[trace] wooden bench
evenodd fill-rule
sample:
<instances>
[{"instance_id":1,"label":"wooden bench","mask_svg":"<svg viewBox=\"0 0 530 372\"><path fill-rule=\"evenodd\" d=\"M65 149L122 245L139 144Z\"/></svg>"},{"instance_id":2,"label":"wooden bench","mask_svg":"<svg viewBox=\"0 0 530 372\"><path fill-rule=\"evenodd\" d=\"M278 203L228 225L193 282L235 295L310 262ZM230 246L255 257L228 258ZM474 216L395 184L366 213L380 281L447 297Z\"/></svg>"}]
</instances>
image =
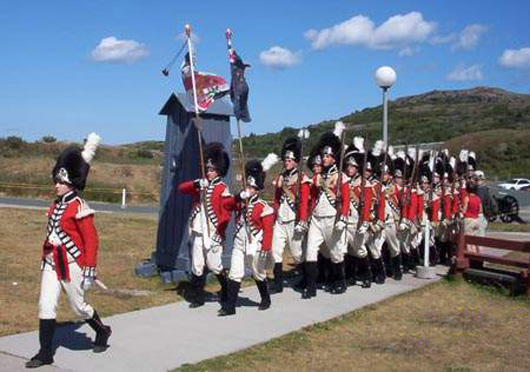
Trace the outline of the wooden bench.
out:
<instances>
[{"instance_id":1,"label":"wooden bench","mask_svg":"<svg viewBox=\"0 0 530 372\"><path fill-rule=\"evenodd\" d=\"M454 261L452 270L457 276L461 276L465 273L474 274L483 273L485 277L503 279L510 278L508 271L504 272L498 270L494 272L490 270L484 269L470 268L470 262L480 264L487 262L509 266L512 266L518 269L511 277L518 279L525 285L527 295L530 296L530 280L529 275L530 269L530 241L519 241L484 237L460 234L458 238L458 245L456 255L456 260ZM494 248L508 251L512 251L528 253L529 257L525 259L501 257L485 253L476 253L468 251L468 245L473 245L483 247Z\"/></svg>"}]
</instances>

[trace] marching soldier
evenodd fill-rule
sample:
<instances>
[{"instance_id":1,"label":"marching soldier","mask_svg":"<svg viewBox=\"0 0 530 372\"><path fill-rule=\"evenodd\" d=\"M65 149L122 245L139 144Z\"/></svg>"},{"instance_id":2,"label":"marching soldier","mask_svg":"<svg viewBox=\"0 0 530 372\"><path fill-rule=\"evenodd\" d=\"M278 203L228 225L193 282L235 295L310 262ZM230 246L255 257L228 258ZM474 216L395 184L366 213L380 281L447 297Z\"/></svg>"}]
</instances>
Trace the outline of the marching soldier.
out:
<instances>
[{"instance_id":1,"label":"marching soldier","mask_svg":"<svg viewBox=\"0 0 530 372\"><path fill-rule=\"evenodd\" d=\"M107 342L111 334L111 328L103 324L96 310L85 299L86 292L96 281L96 272L98 249L98 237L94 222L94 212L83 199L79 197L78 192L84 189L92 160L101 138L93 132L88 138L83 150L75 146L65 149L58 158L52 172L57 198L48 210L47 236L43 246L41 283L39 305L39 333L40 351L26 363L26 368L35 368L53 363L53 338L56 326L56 310L62 289L66 294L71 307L77 316L85 320L96 333L93 352L100 353L107 349Z\"/></svg>"},{"instance_id":2,"label":"marching soldier","mask_svg":"<svg viewBox=\"0 0 530 372\"><path fill-rule=\"evenodd\" d=\"M228 154L221 143L214 142L207 145L204 150L206 178L181 183L178 188L181 193L192 195L193 199L193 205L190 220L191 266L191 283L194 291L194 295L190 304L190 308L195 308L204 305L204 287L207 273L205 267L216 275L221 285L221 302L226 301L226 290L227 284L226 273L222 265L222 257L225 241L225 234L230 218L230 213L222 207L222 197L229 194L228 186L221 179L227 175L230 163Z\"/></svg>"},{"instance_id":3,"label":"marching soldier","mask_svg":"<svg viewBox=\"0 0 530 372\"><path fill-rule=\"evenodd\" d=\"M226 316L235 314L238 293L245 274L245 267L249 266L261 297L261 301L259 305L259 310L265 310L269 308L271 303L266 272L266 268L272 248L272 235L274 219L274 210L260 196L260 192L264 187L266 172L277 162L277 156L270 153L262 163L256 160L248 161L245 167L246 184L247 188L235 196L226 196L223 200L223 205L227 210L236 212L237 225L231 259L231 264L227 289L227 298L219 312L219 316Z\"/></svg>"},{"instance_id":4,"label":"marching soldier","mask_svg":"<svg viewBox=\"0 0 530 372\"><path fill-rule=\"evenodd\" d=\"M319 251L327 258L331 259L333 282L330 292L336 294L343 293L346 289L344 270L344 255L346 248L345 229L349 206L348 184L342 181L342 174L336 164L340 160L342 145L340 138L345 125L338 121L335 127L335 133L327 132L323 134L319 141L318 147L322 158L323 169L321 174L317 174L313 183L312 202L313 206L311 220L308 233L305 269L307 285L301 298L308 299L316 296L317 260ZM337 198L340 191L341 199Z\"/></svg>"},{"instance_id":5,"label":"marching soldier","mask_svg":"<svg viewBox=\"0 0 530 372\"><path fill-rule=\"evenodd\" d=\"M389 148L388 154L380 154L379 157L382 161L378 168L380 171L380 182L376 183L377 190L376 195L376 199L378 203L377 214L377 219L378 223L374 227L373 239L369 243L375 245L373 250L380 253L386 246L386 253L389 260L388 276L392 276L396 280L402 280L400 248L397 233L397 224L399 220L399 188L402 183L402 174L400 170L394 171L392 148ZM384 273L379 267L379 279L376 274L376 282L384 282Z\"/></svg>"},{"instance_id":6,"label":"marching soldier","mask_svg":"<svg viewBox=\"0 0 530 372\"><path fill-rule=\"evenodd\" d=\"M308 227L308 212L309 192L311 181L305 174L299 171L299 163L301 159L301 140L297 137L292 137L285 140L281 153L284 169L272 182L275 189L273 207L275 211L275 221L273 235L272 251L274 260L274 276L275 292L279 293L283 291L283 274L282 267L284 247L288 245L295 265L300 268L303 261L302 242Z\"/></svg>"},{"instance_id":7,"label":"marching soldier","mask_svg":"<svg viewBox=\"0 0 530 372\"><path fill-rule=\"evenodd\" d=\"M364 161L366 156L364 146L364 139L360 137L355 137L353 145L345 156L345 161L344 163L348 186L349 202L350 206L347 221L347 276L350 283L354 283L358 278L362 283L363 287L368 288L371 286L371 270L366 243L367 241L369 224L371 220L371 212L372 194L369 183L366 177L368 173L363 173L363 164L368 165L368 161Z\"/></svg>"}]
</instances>

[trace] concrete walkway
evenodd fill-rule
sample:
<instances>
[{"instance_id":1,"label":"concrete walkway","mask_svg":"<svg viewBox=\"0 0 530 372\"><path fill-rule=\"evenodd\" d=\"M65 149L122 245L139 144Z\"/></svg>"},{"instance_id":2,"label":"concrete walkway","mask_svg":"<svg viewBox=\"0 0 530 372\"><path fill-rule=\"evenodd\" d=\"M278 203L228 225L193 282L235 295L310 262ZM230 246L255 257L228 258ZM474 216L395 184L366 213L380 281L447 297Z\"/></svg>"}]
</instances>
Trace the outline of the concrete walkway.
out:
<instances>
[{"instance_id":1,"label":"concrete walkway","mask_svg":"<svg viewBox=\"0 0 530 372\"><path fill-rule=\"evenodd\" d=\"M217 318L218 302L210 302L198 309L189 309L186 301L110 317L104 321L113 327L113 334L109 342L111 346L104 354L94 354L89 350L94 332L83 324L60 327L55 337L57 346L54 366L38 371L165 371L176 368L186 363L194 363L247 348L267 341L318 322L322 322L393 296L416 289L438 280L446 273L447 268L438 266L437 271L439 275L436 279L424 280L405 275L402 281L387 280L385 285L373 285L371 289L363 289L359 286L349 287L347 293L340 295L332 295L319 290L317 297L310 300L300 300L300 294L287 287L283 294L273 295L271 308L266 311L257 311L259 295L255 286L244 289L240 294L239 305L236 316ZM25 371L24 362L38 350L38 332L30 332L0 338L0 371Z\"/></svg>"}]
</instances>

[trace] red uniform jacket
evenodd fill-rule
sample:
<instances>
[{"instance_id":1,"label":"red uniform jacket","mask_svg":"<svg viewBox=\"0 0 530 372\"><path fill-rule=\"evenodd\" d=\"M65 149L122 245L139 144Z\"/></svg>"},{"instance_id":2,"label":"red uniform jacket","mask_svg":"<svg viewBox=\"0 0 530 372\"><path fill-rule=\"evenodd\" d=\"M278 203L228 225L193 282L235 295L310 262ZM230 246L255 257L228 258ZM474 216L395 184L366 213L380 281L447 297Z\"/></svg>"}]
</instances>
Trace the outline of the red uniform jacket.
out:
<instances>
[{"instance_id":1,"label":"red uniform jacket","mask_svg":"<svg viewBox=\"0 0 530 372\"><path fill-rule=\"evenodd\" d=\"M274 220L274 210L265 202L256 195L249 199L246 206L246 210L245 221L252 235L257 236L262 230L263 234L262 241L262 250L266 251L270 251L272 246L272 235ZM242 212L245 206L237 197L231 196L223 198L222 206L228 211L235 211L237 215L237 219L238 223L242 223Z\"/></svg>"},{"instance_id":2,"label":"red uniform jacket","mask_svg":"<svg viewBox=\"0 0 530 372\"><path fill-rule=\"evenodd\" d=\"M298 220L302 222L306 222L308 218L309 209L310 179L303 173L301 173L302 179L300 184L299 197L298 210L295 211ZM285 197L294 210L296 202L290 198L290 196L286 195L282 186L282 180L286 173L286 172L277 176L273 182L275 189L273 208L276 216L282 200ZM295 197L298 193L298 180L288 187L288 189ZM298 171L291 174L294 175L298 175Z\"/></svg>"},{"instance_id":3,"label":"red uniform jacket","mask_svg":"<svg viewBox=\"0 0 530 372\"><path fill-rule=\"evenodd\" d=\"M47 212L48 218L47 237L43 246L43 260L48 253L53 253L55 262L58 263L58 255L63 254L63 263L65 263L66 255L73 257L79 266L84 269L84 274L88 276L94 276L97 262L98 247L99 241L96 229L94 225L94 211L74 192L66 195L61 199L53 203ZM54 230L61 242L61 245L54 245L48 242L48 239ZM69 280L69 276L67 273L65 279Z\"/></svg>"},{"instance_id":4,"label":"red uniform jacket","mask_svg":"<svg viewBox=\"0 0 530 372\"><path fill-rule=\"evenodd\" d=\"M222 201L223 195L228 193L226 185L222 182L220 177L210 181L210 185L206 189L206 203L207 214L209 219L215 227L217 235L223 239L225 238L225 232L231 217L229 211L223 208ZM180 193L191 195L193 199L192 210L192 219L198 213L201 201L201 190L196 181L186 181L181 183L178 187Z\"/></svg>"},{"instance_id":5,"label":"red uniform jacket","mask_svg":"<svg viewBox=\"0 0 530 372\"><path fill-rule=\"evenodd\" d=\"M418 191L412 192L416 194L416 217L421 224L422 221L425 208L425 195L423 191L419 192Z\"/></svg>"},{"instance_id":6,"label":"red uniform jacket","mask_svg":"<svg viewBox=\"0 0 530 372\"><path fill-rule=\"evenodd\" d=\"M403 190L404 193L403 198L402 217L412 222L415 220L417 212L417 205L418 201L417 199L417 195L415 191L410 191L409 187ZM406 199L409 198L409 200Z\"/></svg>"},{"instance_id":7,"label":"red uniform jacket","mask_svg":"<svg viewBox=\"0 0 530 372\"><path fill-rule=\"evenodd\" d=\"M372 199L374 202L374 206L377 206L377 210L374 211L375 219L385 223L386 211L386 198L383 186L380 181L372 181L373 186L371 187L372 193Z\"/></svg>"},{"instance_id":8,"label":"red uniform jacket","mask_svg":"<svg viewBox=\"0 0 530 372\"><path fill-rule=\"evenodd\" d=\"M363 204L362 209L360 213L360 218L362 222L370 222L372 219L371 212L374 192L371 186L367 180L366 182L364 190ZM361 184L354 185L355 180L352 177L350 180L348 189L351 194L355 204L358 208L358 201L360 201L361 191Z\"/></svg>"},{"instance_id":9,"label":"red uniform jacket","mask_svg":"<svg viewBox=\"0 0 530 372\"><path fill-rule=\"evenodd\" d=\"M443 219L449 220L452 216L451 210L452 208L452 200L450 192L446 190L444 197L443 195L444 200L443 211Z\"/></svg>"}]
</instances>

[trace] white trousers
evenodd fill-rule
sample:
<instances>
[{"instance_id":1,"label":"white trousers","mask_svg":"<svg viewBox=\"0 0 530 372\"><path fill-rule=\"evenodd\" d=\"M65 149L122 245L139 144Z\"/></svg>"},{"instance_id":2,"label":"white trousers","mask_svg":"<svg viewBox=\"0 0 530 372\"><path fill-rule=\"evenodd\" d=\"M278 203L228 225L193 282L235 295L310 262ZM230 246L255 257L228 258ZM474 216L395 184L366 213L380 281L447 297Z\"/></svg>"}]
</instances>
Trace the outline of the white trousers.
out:
<instances>
[{"instance_id":1,"label":"white trousers","mask_svg":"<svg viewBox=\"0 0 530 372\"><path fill-rule=\"evenodd\" d=\"M69 269L70 281L66 282L58 279L55 269L49 263L45 264L42 271L40 297L39 300L39 319L56 319L57 313L57 306L60 298L61 288L65 291L69 301L70 307L77 316L82 319L88 319L92 318L94 311L93 307L85 301L85 292L81 287L81 283L83 279L83 274L82 270L76 262L68 263Z\"/></svg>"},{"instance_id":2,"label":"white trousers","mask_svg":"<svg viewBox=\"0 0 530 372\"><path fill-rule=\"evenodd\" d=\"M347 247L346 229L340 231L335 228L335 216L323 217L312 216L308 234L306 257L306 262L316 262L317 260L320 247L323 243L327 246L321 253L326 257L329 253L329 257L333 263L339 263L343 262Z\"/></svg>"},{"instance_id":3,"label":"white trousers","mask_svg":"<svg viewBox=\"0 0 530 372\"><path fill-rule=\"evenodd\" d=\"M363 233L359 233L358 228L358 223L350 221L347 225L346 231L347 239L347 250L349 254L359 258L366 258L368 253L366 245L368 236L367 232Z\"/></svg>"},{"instance_id":4,"label":"white trousers","mask_svg":"<svg viewBox=\"0 0 530 372\"><path fill-rule=\"evenodd\" d=\"M241 282L245 276L245 268L248 267L251 269L252 275L255 280L262 281L266 279L266 269L271 259L271 253L259 250L253 254L247 254L246 249L248 239L244 228L241 228L235 236L231 257L231 265L229 275L229 279L237 282Z\"/></svg>"},{"instance_id":5,"label":"white trousers","mask_svg":"<svg viewBox=\"0 0 530 372\"><path fill-rule=\"evenodd\" d=\"M277 220L274 226L273 233L272 250L274 263L279 263L283 262L283 255L286 244L288 246L292 257L295 264L298 264L302 262L303 258L302 246L303 234L295 232L295 221L284 222Z\"/></svg>"},{"instance_id":6,"label":"white trousers","mask_svg":"<svg viewBox=\"0 0 530 372\"><path fill-rule=\"evenodd\" d=\"M385 223L385 228L382 230L375 233L370 233L367 244L371 254L374 259L379 259L381 255L383 245L386 241L389 252L392 258L397 256L400 252L400 242L398 238L397 228L393 219L392 221Z\"/></svg>"},{"instance_id":7,"label":"white trousers","mask_svg":"<svg viewBox=\"0 0 530 372\"><path fill-rule=\"evenodd\" d=\"M411 230L416 228L412 227L407 227L406 229L402 230L398 230L397 234L400 245L400 251L405 254L409 254L411 249L411 240L413 236Z\"/></svg>"},{"instance_id":8,"label":"white trousers","mask_svg":"<svg viewBox=\"0 0 530 372\"><path fill-rule=\"evenodd\" d=\"M223 269L222 262L222 257L223 249L222 245L212 241L211 247L205 247L203 243L203 235L192 230L191 237L191 244L192 252L191 256L192 262L192 273L197 276L202 276L205 265L206 265L210 271L216 275L220 273Z\"/></svg>"}]
</instances>

